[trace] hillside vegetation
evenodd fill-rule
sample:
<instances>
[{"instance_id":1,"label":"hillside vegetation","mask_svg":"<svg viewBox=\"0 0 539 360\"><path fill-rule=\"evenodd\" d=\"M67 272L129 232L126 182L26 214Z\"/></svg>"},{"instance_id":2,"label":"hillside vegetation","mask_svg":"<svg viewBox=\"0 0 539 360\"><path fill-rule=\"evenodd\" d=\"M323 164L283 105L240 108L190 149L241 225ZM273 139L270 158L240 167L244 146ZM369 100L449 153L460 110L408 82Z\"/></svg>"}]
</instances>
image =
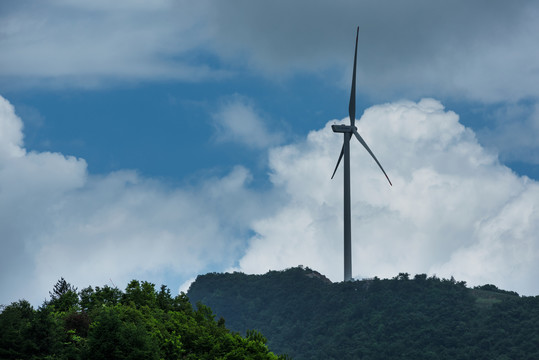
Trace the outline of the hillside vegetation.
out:
<instances>
[{"instance_id":1,"label":"hillside vegetation","mask_svg":"<svg viewBox=\"0 0 539 360\"><path fill-rule=\"evenodd\" d=\"M492 284L470 289L464 282L427 276L423 274L411 277L403 272L392 279L375 279L333 284L322 275L307 268L293 268L285 271L271 271L264 275L226 274L210 274L199 276L189 289L188 295L192 302L201 302L211 307L216 314L225 318L228 328L238 331L249 329L260 331L267 337L269 347L279 353L285 353L296 359L508 359L539 359L539 297L520 297L517 293L501 290Z\"/></svg>"},{"instance_id":2,"label":"hillside vegetation","mask_svg":"<svg viewBox=\"0 0 539 360\"><path fill-rule=\"evenodd\" d=\"M124 292L108 286L84 289L79 292L62 278L50 294L51 298L36 310L25 299L0 308L0 359L73 359L129 359L133 360L186 359L229 359L241 360L245 359L268 360L285 359L272 354L265 344L265 338L256 331L247 332L245 337L226 329L222 318L216 321L211 309L201 304L194 309L184 294L173 297L164 285L156 292L154 284L133 280Z\"/></svg>"}]
</instances>

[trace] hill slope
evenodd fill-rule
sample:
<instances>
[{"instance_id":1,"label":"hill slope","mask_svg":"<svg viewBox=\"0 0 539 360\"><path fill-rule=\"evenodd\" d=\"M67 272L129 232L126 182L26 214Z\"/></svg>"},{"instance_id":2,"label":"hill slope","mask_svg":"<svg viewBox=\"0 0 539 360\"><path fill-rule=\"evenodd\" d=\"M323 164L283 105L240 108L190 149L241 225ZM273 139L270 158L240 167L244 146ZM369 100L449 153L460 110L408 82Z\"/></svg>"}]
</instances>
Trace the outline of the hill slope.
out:
<instances>
[{"instance_id":1,"label":"hill slope","mask_svg":"<svg viewBox=\"0 0 539 360\"><path fill-rule=\"evenodd\" d=\"M539 359L539 297L519 297L517 293L500 290L491 284L471 290L462 282L418 275L412 278L407 274L401 274L393 279L375 279L333 284L322 275L310 269L293 268L285 271L272 271L264 275L226 274L210 274L199 276L189 289L188 296L194 304L199 301L212 308L217 315L225 318L227 327L237 331L248 329L258 330L268 338L268 346L278 353L286 353L296 360L307 359Z\"/></svg>"}]
</instances>

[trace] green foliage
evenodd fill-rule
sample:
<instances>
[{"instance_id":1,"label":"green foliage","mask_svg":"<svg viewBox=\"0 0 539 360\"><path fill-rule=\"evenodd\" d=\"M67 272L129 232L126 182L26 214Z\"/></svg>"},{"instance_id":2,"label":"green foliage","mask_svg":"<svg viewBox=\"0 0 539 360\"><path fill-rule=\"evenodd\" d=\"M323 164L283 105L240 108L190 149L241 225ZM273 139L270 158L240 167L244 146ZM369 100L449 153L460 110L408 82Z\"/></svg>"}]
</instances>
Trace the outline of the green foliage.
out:
<instances>
[{"instance_id":1,"label":"green foliage","mask_svg":"<svg viewBox=\"0 0 539 360\"><path fill-rule=\"evenodd\" d=\"M91 286L84 289L79 293L80 301L80 306L83 311L91 313L94 309L98 309L104 306L112 306L118 304L123 294L120 290L116 288L112 288L107 285L106 284L103 288L98 287L94 290Z\"/></svg>"},{"instance_id":2,"label":"green foliage","mask_svg":"<svg viewBox=\"0 0 539 360\"><path fill-rule=\"evenodd\" d=\"M26 341L35 316L35 311L31 305L25 300L21 300L5 307L2 312L0 318L0 359L17 359L33 345Z\"/></svg>"},{"instance_id":3,"label":"green foliage","mask_svg":"<svg viewBox=\"0 0 539 360\"><path fill-rule=\"evenodd\" d=\"M245 337L226 329L222 318L215 322L215 316L209 307L201 304L194 310L184 292L174 297L164 284L157 292L153 283L132 280L124 292L108 286L83 289L79 292L62 278L50 293L50 299L36 310L26 301L15 302L3 308L0 314L0 359L71 359L75 360L98 359L156 359L258 359L262 360L285 359L271 353L265 343L265 338L256 331Z\"/></svg>"},{"instance_id":4,"label":"green foliage","mask_svg":"<svg viewBox=\"0 0 539 360\"><path fill-rule=\"evenodd\" d=\"M61 278L55 285L52 292L49 292L51 298L47 305L50 307L54 307L55 310L65 312L78 307L79 303L79 297L77 293L77 289L69 284L64 278Z\"/></svg>"},{"instance_id":5,"label":"green foliage","mask_svg":"<svg viewBox=\"0 0 539 360\"><path fill-rule=\"evenodd\" d=\"M484 284L486 285L478 286L474 287L474 289L484 290L502 294L513 295L518 296L518 293L517 293L513 291L508 291L500 289L498 289L495 285L491 284Z\"/></svg>"},{"instance_id":6,"label":"green foliage","mask_svg":"<svg viewBox=\"0 0 539 360\"><path fill-rule=\"evenodd\" d=\"M198 277L189 290L188 295L193 302L201 302L212 308L217 316L225 317L228 328L238 331L252 329L262 332L267 338L269 347L280 353L287 353L295 359L532 359L539 359L539 297L520 297L515 293L497 289L491 286L469 289L464 282L427 276L423 274L413 276L402 272L392 279L374 279L333 284L320 274L307 268L293 268L285 271L272 271L264 275L226 274L209 274ZM254 335L248 331L247 339Z\"/></svg>"},{"instance_id":7,"label":"green foliage","mask_svg":"<svg viewBox=\"0 0 539 360\"><path fill-rule=\"evenodd\" d=\"M92 323L89 331L87 341L88 341L87 352L88 358L107 359L153 359L157 360L159 355L159 345L156 339L151 334L151 324L148 324L140 310L120 305L105 307L103 311L99 312Z\"/></svg>"}]
</instances>

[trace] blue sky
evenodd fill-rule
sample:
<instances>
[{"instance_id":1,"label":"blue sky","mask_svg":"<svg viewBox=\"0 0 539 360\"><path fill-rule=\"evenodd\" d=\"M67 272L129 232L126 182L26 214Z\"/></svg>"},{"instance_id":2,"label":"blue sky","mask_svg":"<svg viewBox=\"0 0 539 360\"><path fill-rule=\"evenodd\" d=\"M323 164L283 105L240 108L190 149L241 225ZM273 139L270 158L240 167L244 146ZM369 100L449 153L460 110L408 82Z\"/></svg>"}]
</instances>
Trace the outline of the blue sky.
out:
<instances>
[{"instance_id":1,"label":"blue sky","mask_svg":"<svg viewBox=\"0 0 539 360\"><path fill-rule=\"evenodd\" d=\"M353 144L353 275L389 277L404 272L453 277L473 285L489 283L527 295L539 294L534 275L538 272L539 168L539 70L539 6L531 0L512 4L502 1L338 1L334 2L172 1L7 1L0 3L0 190L2 259L2 304L24 297L38 304L61 276L79 287L115 283L121 287L134 277L183 290L196 275L210 271L240 271L258 273L302 264L319 270L338 282L342 276L342 174L329 181L343 139L331 132L330 124L346 121L356 25L359 29L357 126L395 184L389 190L382 175L360 147Z\"/></svg>"}]
</instances>

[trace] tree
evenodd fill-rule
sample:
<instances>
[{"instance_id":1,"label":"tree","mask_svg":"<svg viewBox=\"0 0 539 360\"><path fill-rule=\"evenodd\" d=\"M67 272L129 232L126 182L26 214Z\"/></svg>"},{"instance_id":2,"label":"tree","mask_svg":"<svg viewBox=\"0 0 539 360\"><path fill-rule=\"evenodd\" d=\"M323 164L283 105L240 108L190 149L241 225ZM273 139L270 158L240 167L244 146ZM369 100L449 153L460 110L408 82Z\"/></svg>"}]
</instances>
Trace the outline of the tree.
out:
<instances>
[{"instance_id":1,"label":"tree","mask_svg":"<svg viewBox=\"0 0 539 360\"><path fill-rule=\"evenodd\" d=\"M28 301L24 300L20 300L9 305L4 308L0 315L0 359L16 359L25 358L27 354L26 352L31 346L27 336L35 315L35 311Z\"/></svg>"},{"instance_id":2,"label":"tree","mask_svg":"<svg viewBox=\"0 0 539 360\"><path fill-rule=\"evenodd\" d=\"M159 359L159 353L158 344L148 331L141 314L136 313L138 310L132 308L128 310L118 305L113 307L106 307L103 311L99 313L92 325L88 334L88 358L117 360L124 359L140 360L151 359Z\"/></svg>"},{"instance_id":3,"label":"tree","mask_svg":"<svg viewBox=\"0 0 539 360\"><path fill-rule=\"evenodd\" d=\"M128 285L125 292L122 297L122 302L125 304L131 304L137 307L145 306L154 307L157 301L157 297L155 291L155 285L149 282L143 281L142 283L137 280L132 280Z\"/></svg>"},{"instance_id":4,"label":"tree","mask_svg":"<svg viewBox=\"0 0 539 360\"><path fill-rule=\"evenodd\" d=\"M111 306L115 305L119 303L123 295L121 291L115 287L113 288L107 285L101 287L97 286L95 290L90 286L81 290L79 293L80 301L80 305L82 310L87 312L91 312L95 309L104 306Z\"/></svg>"},{"instance_id":5,"label":"tree","mask_svg":"<svg viewBox=\"0 0 539 360\"><path fill-rule=\"evenodd\" d=\"M238 333L231 333L224 325L224 320L215 321L215 316L209 307L201 305L195 311L184 293L172 297L169 289L163 285L157 292L153 283L134 280L130 282L125 291L108 287L85 288L77 295L75 288L62 278L50 293L50 300L35 311L27 301L21 301L4 307L0 315L0 359L60 359L79 360L102 359L161 359L165 360L188 359L246 359L277 360L276 356L269 351L261 334L253 332L245 338Z\"/></svg>"},{"instance_id":6,"label":"tree","mask_svg":"<svg viewBox=\"0 0 539 360\"><path fill-rule=\"evenodd\" d=\"M62 277L55 285L52 292L49 292L51 298L48 304L49 306L53 306L55 310L60 311L66 312L73 308L78 307L79 299L76 288L70 284Z\"/></svg>"}]
</instances>

